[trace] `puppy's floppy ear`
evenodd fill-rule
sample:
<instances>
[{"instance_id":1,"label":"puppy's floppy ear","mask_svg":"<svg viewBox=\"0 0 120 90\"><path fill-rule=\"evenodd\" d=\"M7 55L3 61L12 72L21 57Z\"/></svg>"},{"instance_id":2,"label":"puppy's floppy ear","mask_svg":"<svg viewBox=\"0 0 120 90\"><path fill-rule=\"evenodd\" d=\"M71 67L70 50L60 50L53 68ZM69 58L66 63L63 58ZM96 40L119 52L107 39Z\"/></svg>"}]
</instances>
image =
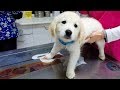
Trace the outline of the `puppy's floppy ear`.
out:
<instances>
[{"instance_id":1,"label":"puppy's floppy ear","mask_svg":"<svg viewBox=\"0 0 120 90\"><path fill-rule=\"evenodd\" d=\"M57 21L55 17L54 19L49 26L49 28L48 29L52 37L55 37L56 31L56 29Z\"/></svg>"}]
</instances>

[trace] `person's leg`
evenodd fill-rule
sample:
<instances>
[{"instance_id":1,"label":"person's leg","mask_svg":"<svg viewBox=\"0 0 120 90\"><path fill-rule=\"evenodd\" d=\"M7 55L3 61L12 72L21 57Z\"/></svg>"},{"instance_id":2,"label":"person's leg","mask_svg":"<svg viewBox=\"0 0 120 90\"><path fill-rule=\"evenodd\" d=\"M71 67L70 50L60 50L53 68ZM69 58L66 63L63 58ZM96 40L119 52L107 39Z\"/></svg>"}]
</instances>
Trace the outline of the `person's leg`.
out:
<instances>
[{"instance_id":1,"label":"person's leg","mask_svg":"<svg viewBox=\"0 0 120 90\"><path fill-rule=\"evenodd\" d=\"M17 48L17 39L15 38L11 39L5 40L4 41L0 41L1 46L0 44L1 47L0 48L1 48L0 51L4 51L13 50Z\"/></svg>"}]
</instances>

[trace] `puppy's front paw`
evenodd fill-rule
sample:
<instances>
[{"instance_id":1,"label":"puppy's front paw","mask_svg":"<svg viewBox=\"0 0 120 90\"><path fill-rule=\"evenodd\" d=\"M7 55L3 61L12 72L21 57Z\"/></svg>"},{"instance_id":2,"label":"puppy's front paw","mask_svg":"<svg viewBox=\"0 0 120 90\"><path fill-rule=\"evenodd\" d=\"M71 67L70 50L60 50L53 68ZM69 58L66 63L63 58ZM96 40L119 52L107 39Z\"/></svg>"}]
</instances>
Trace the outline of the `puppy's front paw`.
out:
<instances>
[{"instance_id":1,"label":"puppy's front paw","mask_svg":"<svg viewBox=\"0 0 120 90\"><path fill-rule=\"evenodd\" d=\"M68 79L73 79L75 76L75 72L66 72L66 75Z\"/></svg>"},{"instance_id":2,"label":"puppy's front paw","mask_svg":"<svg viewBox=\"0 0 120 90\"><path fill-rule=\"evenodd\" d=\"M104 61L105 59L105 55L102 55L104 56L99 55L99 58Z\"/></svg>"},{"instance_id":3,"label":"puppy's front paw","mask_svg":"<svg viewBox=\"0 0 120 90\"><path fill-rule=\"evenodd\" d=\"M48 59L52 59L54 56L50 53L44 56L46 57L44 58Z\"/></svg>"}]
</instances>

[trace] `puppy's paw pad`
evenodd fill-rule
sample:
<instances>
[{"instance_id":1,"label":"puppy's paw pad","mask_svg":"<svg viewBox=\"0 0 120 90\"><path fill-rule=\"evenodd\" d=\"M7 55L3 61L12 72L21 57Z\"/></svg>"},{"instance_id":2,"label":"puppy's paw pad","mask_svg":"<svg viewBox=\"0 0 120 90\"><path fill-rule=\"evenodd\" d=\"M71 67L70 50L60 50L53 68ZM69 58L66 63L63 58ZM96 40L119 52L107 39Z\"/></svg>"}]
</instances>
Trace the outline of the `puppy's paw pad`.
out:
<instances>
[{"instance_id":1,"label":"puppy's paw pad","mask_svg":"<svg viewBox=\"0 0 120 90\"><path fill-rule=\"evenodd\" d=\"M75 73L73 72L68 72L70 73L66 73L67 78L70 79L74 79L75 75Z\"/></svg>"}]
</instances>

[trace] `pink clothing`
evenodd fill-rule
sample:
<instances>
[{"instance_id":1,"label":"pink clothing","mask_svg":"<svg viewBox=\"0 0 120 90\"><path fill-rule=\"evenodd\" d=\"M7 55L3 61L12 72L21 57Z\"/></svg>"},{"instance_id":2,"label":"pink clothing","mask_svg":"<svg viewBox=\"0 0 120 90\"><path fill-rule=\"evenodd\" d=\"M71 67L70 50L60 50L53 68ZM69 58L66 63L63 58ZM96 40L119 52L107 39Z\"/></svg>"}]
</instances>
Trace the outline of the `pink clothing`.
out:
<instances>
[{"instance_id":1,"label":"pink clothing","mask_svg":"<svg viewBox=\"0 0 120 90\"><path fill-rule=\"evenodd\" d=\"M115 27L120 26L120 11L88 11L90 12L86 11L80 11L80 13L85 14L89 14L90 17L94 17L96 19L103 25L104 29L114 28ZM106 43L105 48L105 53L111 56L117 60L120 61L120 40L118 40L110 43Z\"/></svg>"}]
</instances>

